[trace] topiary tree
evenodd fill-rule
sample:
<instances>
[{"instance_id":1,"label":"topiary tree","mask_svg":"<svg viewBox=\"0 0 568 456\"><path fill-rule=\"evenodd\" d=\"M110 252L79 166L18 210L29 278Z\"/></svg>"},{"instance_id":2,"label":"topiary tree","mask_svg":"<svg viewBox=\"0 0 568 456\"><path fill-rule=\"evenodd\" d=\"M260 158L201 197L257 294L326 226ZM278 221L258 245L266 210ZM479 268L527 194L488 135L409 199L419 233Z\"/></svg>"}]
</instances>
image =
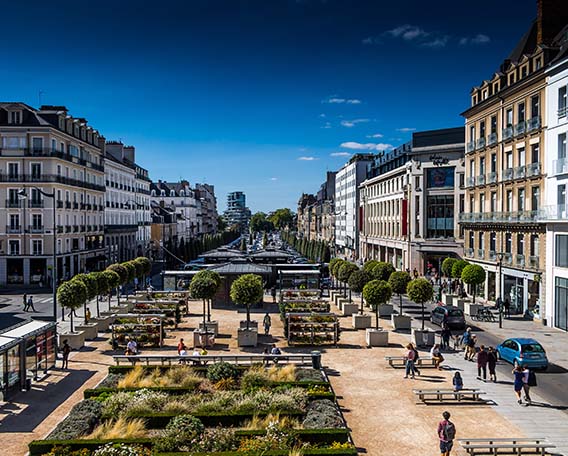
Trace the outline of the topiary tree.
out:
<instances>
[{"instance_id":1,"label":"topiary tree","mask_svg":"<svg viewBox=\"0 0 568 456\"><path fill-rule=\"evenodd\" d=\"M74 323L73 321L74 311L83 305L87 298L87 288L85 284L82 280L72 280L61 283L57 290L57 299L61 306L70 310L70 328L71 332L74 332Z\"/></svg>"},{"instance_id":2,"label":"topiary tree","mask_svg":"<svg viewBox=\"0 0 568 456\"><path fill-rule=\"evenodd\" d=\"M475 304L476 290L477 286L485 282L486 277L486 273L484 269L480 265L470 264L465 266L462 272L461 277L464 283L472 286L473 296L473 304Z\"/></svg>"},{"instance_id":3,"label":"topiary tree","mask_svg":"<svg viewBox=\"0 0 568 456\"><path fill-rule=\"evenodd\" d=\"M363 295L365 300L375 312L376 320L376 329L379 329L379 306L382 304L386 304L391 298L392 294L392 290L390 286L386 281L376 280L372 280L366 284L363 289Z\"/></svg>"},{"instance_id":4,"label":"topiary tree","mask_svg":"<svg viewBox=\"0 0 568 456\"><path fill-rule=\"evenodd\" d=\"M338 271L338 277L341 282L343 282L345 287L346 287L350 277L354 272L360 269L353 263L348 262L344 262L341 266ZM351 290L349 290L349 301L351 301Z\"/></svg>"},{"instance_id":5,"label":"topiary tree","mask_svg":"<svg viewBox=\"0 0 568 456\"><path fill-rule=\"evenodd\" d=\"M142 267L141 268L141 273L138 277L142 279L145 286L146 282L146 278L150 273L151 275L152 266L152 262L146 257L141 256L143 257L137 257L134 261L138 272L138 266Z\"/></svg>"},{"instance_id":6,"label":"topiary tree","mask_svg":"<svg viewBox=\"0 0 568 456\"><path fill-rule=\"evenodd\" d=\"M97 317L101 316L100 315L99 302L99 296L104 294L108 292L110 288L107 278L107 275L102 272L93 272L89 274L96 280L97 284L96 306L97 312Z\"/></svg>"},{"instance_id":7,"label":"topiary tree","mask_svg":"<svg viewBox=\"0 0 568 456\"><path fill-rule=\"evenodd\" d=\"M443 260L441 268L444 275L445 276L449 278L449 290L451 294L452 286L452 270L454 265L458 260L454 258L447 258Z\"/></svg>"},{"instance_id":8,"label":"topiary tree","mask_svg":"<svg viewBox=\"0 0 568 456\"><path fill-rule=\"evenodd\" d=\"M100 273L105 276L108 286L107 290L108 294L108 298L109 310L111 303L112 289L118 288L121 282L121 279L118 273L113 270L108 269Z\"/></svg>"},{"instance_id":9,"label":"topiary tree","mask_svg":"<svg viewBox=\"0 0 568 456\"><path fill-rule=\"evenodd\" d=\"M379 264L379 261L375 260L370 260L366 262L365 262L363 266L363 270L370 274L372 274L373 269Z\"/></svg>"},{"instance_id":10,"label":"topiary tree","mask_svg":"<svg viewBox=\"0 0 568 456\"><path fill-rule=\"evenodd\" d=\"M206 271L200 271L192 278L189 289L191 296L195 299L201 299L203 304L203 326L207 336L206 314L207 315L206 301L214 296L218 288L217 282L211 277L201 273Z\"/></svg>"},{"instance_id":11,"label":"topiary tree","mask_svg":"<svg viewBox=\"0 0 568 456\"><path fill-rule=\"evenodd\" d=\"M372 270L372 275L374 279L379 280L388 281L391 274L396 271L394 267L391 263L383 262L378 262L376 266Z\"/></svg>"},{"instance_id":12,"label":"topiary tree","mask_svg":"<svg viewBox=\"0 0 568 456\"><path fill-rule=\"evenodd\" d=\"M263 299L263 284L261 276L253 274L244 274L235 280L231 285L230 294L231 300L237 304L246 306L246 329L249 330L250 324L250 307Z\"/></svg>"},{"instance_id":13,"label":"topiary tree","mask_svg":"<svg viewBox=\"0 0 568 456\"><path fill-rule=\"evenodd\" d=\"M424 303L432 299L434 291L432 285L430 281L424 278L420 278L409 281L407 288L407 292L408 296L413 302L421 304L422 312L422 330L424 330L425 310Z\"/></svg>"},{"instance_id":14,"label":"topiary tree","mask_svg":"<svg viewBox=\"0 0 568 456\"><path fill-rule=\"evenodd\" d=\"M128 278L126 283L132 282L137 276L136 272L136 268L132 261L126 261L128 262L123 262L122 265L123 266L127 269L128 273Z\"/></svg>"},{"instance_id":15,"label":"topiary tree","mask_svg":"<svg viewBox=\"0 0 568 456\"><path fill-rule=\"evenodd\" d=\"M461 278L462 272L465 267L470 263L465 260L458 260L453 264L452 269L452 277L455 278Z\"/></svg>"},{"instance_id":16,"label":"topiary tree","mask_svg":"<svg viewBox=\"0 0 568 456\"><path fill-rule=\"evenodd\" d=\"M336 264L340 261L342 261L338 258L332 258L329 262L328 268L329 274L332 279L334 278L334 274L333 272Z\"/></svg>"},{"instance_id":17,"label":"topiary tree","mask_svg":"<svg viewBox=\"0 0 568 456\"><path fill-rule=\"evenodd\" d=\"M207 321L210 322L211 320L211 301L219 289L221 285L221 278L219 274L213 271L207 270L200 270L194 277L192 280L192 283L195 278L207 278L213 281L214 285L209 285L205 288L206 296L203 298L196 298L199 299L207 299ZM190 286L190 292L191 290L191 284Z\"/></svg>"},{"instance_id":18,"label":"topiary tree","mask_svg":"<svg viewBox=\"0 0 568 456\"><path fill-rule=\"evenodd\" d=\"M98 288L96 279L90 274L77 274L72 280L82 281L86 287L87 291L87 296L85 301L83 305L84 309L83 308L84 314L84 323L86 324L88 323L87 314L87 302L90 301L96 297L98 292Z\"/></svg>"},{"instance_id":19,"label":"topiary tree","mask_svg":"<svg viewBox=\"0 0 568 456\"><path fill-rule=\"evenodd\" d=\"M402 295L406 293L408 284L411 280L411 277L409 273L405 271L395 271L390 275L388 282L391 287L393 292L399 295L399 299L400 315L403 315Z\"/></svg>"},{"instance_id":20,"label":"topiary tree","mask_svg":"<svg viewBox=\"0 0 568 456\"><path fill-rule=\"evenodd\" d=\"M371 279L370 274L364 270L361 269L353 272L349 278L348 283L350 290L356 293L362 293L364 287ZM363 295L361 295L360 312L363 315Z\"/></svg>"},{"instance_id":21,"label":"topiary tree","mask_svg":"<svg viewBox=\"0 0 568 456\"><path fill-rule=\"evenodd\" d=\"M127 283L129 277L129 273L128 269L121 264L116 263L107 267L107 270L113 271L117 273L120 279L119 283L116 287L117 300L117 304L120 305L120 294L119 287Z\"/></svg>"}]
</instances>

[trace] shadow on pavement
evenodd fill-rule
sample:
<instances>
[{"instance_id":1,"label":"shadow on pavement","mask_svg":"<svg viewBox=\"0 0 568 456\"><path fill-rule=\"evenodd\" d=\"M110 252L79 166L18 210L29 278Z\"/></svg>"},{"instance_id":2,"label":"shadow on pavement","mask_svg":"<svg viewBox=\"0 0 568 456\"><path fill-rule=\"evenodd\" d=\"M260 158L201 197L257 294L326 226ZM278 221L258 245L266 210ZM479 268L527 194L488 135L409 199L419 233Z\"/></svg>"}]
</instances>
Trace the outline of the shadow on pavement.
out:
<instances>
[{"instance_id":1,"label":"shadow on pavement","mask_svg":"<svg viewBox=\"0 0 568 456\"><path fill-rule=\"evenodd\" d=\"M20 315L13 312L2 312L2 317L0 320L0 330L13 326L22 322L27 320L16 315Z\"/></svg>"},{"instance_id":2,"label":"shadow on pavement","mask_svg":"<svg viewBox=\"0 0 568 456\"><path fill-rule=\"evenodd\" d=\"M556 364L550 363L549 364L548 369L545 371L538 371L538 375L555 374L563 374L568 373L568 370L565 368Z\"/></svg>"},{"instance_id":3,"label":"shadow on pavement","mask_svg":"<svg viewBox=\"0 0 568 456\"><path fill-rule=\"evenodd\" d=\"M12 413L2 420L2 433L22 433L31 432L57 408L70 397L70 395L95 374L95 371L79 370L70 370L68 374L58 382L47 385L35 384L31 391L18 393L13 398L11 402L14 404L21 404L21 413ZM1 410L7 410L4 406Z\"/></svg>"},{"instance_id":4,"label":"shadow on pavement","mask_svg":"<svg viewBox=\"0 0 568 456\"><path fill-rule=\"evenodd\" d=\"M529 406L530 407L537 407L554 409L559 410L568 410L568 406L564 405L556 405L545 403L532 401Z\"/></svg>"}]
</instances>

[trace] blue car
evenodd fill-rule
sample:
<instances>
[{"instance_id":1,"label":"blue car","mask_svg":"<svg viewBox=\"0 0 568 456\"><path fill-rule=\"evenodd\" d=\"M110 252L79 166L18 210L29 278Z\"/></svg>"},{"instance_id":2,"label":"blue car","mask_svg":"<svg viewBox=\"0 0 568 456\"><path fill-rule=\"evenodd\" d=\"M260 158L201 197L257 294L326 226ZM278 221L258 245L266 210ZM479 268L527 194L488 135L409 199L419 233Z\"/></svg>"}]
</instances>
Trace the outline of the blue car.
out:
<instances>
[{"instance_id":1,"label":"blue car","mask_svg":"<svg viewBox=\"0 0 568 456\"><path fill-rule=\"evenodd\" d=\"M541 369L546 370L548 367L548 360L544 349L540 343L534 339L530 338L512 338L506 340L495 348L500 359L504 360L514 365L525 365L533 369Z\"/></svg>"}]
</instances>

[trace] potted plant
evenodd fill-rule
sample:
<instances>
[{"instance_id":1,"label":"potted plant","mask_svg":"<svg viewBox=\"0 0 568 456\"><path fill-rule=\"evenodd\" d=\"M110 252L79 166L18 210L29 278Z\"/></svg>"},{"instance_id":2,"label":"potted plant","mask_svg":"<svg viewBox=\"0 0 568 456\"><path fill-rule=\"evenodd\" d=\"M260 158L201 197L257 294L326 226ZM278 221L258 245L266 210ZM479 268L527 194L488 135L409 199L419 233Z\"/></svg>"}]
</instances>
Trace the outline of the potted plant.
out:
<instances>
[{"instance_id":1,"label":"potted plant","mask_svg":"<svg viewBox=\"0 0 568 456\"><path fill-rule=\"evenodd\" d=\"M399 311L398 315L392 314L391 319L394 329L411 329L411 317L403 314L403 308L402 295L406 293L408 284L411 280L410 274L404 271L395 271L390 275L388 282L394 293L398 294L399 298Z\"/></svg>"},{"instance_id":2,"label":"potted plant","mask_svg":"<svg viewBox=\"0 0 568 456\"><path fill-rule=\"evenodd\" d=\"M447 258L443 260L441 267L444 276L448 278L448 291L445 296L445 305L452 305L453 303L454 296L457 296L451 291L453 290L452 283L452 272L453 266L458 260L454 258Z\"/></svg>"},{"instance_id":3,"label":"potted plant","mask_svg":"<svg viewBox=\"0 0 568 456\"><path fill-rule=\"evenodd\" d=\"M232 301L239 305L244 305L246 308L246 318L247 324L245 329L238 328L238 346L257 346L258 331L250 327L250 307L263 299L263 284L262 279L259 275L251 274L244 274L236 279L231 285L230 296Z\"/></svg>"},{"instance_id":4,"label":"potted plant","mask_svg":"<svg viewBox=\"0 0 568 456\"><path fill-rule=\"evenodd\" d=\"M89 321L88 318L90 311L87 306L87 303L96 297L98 292L98 286L96 278L90 274L77 274L72 280L80 281L86 286L87 294L85 301L83 303L83 314L84 320L82 325L76 325L76 329L84 332L85 340L94 340L98 334L98 324L94 321Z\"/></svg>"},{"instance_id":5,"label":"potted plant","mask_svg":"<svg viewBox=\"0 0 568 456\"><path fill-rule=\"evenodd\" d=\"M465 260L457 260L452 267L452 277L455 279L461 279L462 270L470 263ZM468 301L468 299L462 297L460 292L458 290L458 295L459 295L455 301L455 305L456 305L462 310L464 310L464 303Z\"/></svg>"},{"instance_id":6,"label":"potted plant","mask_svg":"<svg viewBox=\"0 0 568 456\"><path fill-rule=\"evenodd\" d=\"M218 321L211 321L211 301L217 292L221 283L221 279L218 273L212 271L202 270L197 273L193 278L190 284L190 292L193 298L203 300L203 320L200 324L200 331L212 332L215 337L218 335Z\"/></svg>"},{"instance_id":7,"label":"potted plant","mask_svg":"<svg viewBox=\"0 0 568 456\"><path fill-rule=\"evenodd\" d=\"M359 313L350 308L349 310L352 316L352 324L355 329L365 329L371 326L371 315L365 315L363 307L364 301L362 292L365 286L371 279L370 274L363 269L353 272L349 278L348 283L351 291L361 294ZM347 315L346 310L346 305L344 305L344 315ZM348 306L354 305L353 303Z\"/></svg>"},{"instance_id":8,"label":"potted plant","mask_svg":"<svg viewBox=\"0 0 568 456\"><path fill-rule=\"evenodd\" d=\"M375 312L376 321L375 328L366 328L366 341L368 346L388 346L388 332L382 330L379 326L379 307L389 301L392 295L392 290L390 286L387 282L378 280L373 280L368 282L363 289L363 295L365 300Z\"/></svg>"},{"instance_id":9,"label":"potted plant","mask_svg":"<svg viewBox=\"0 0 568 456\"><path fill-rule=\"evenodd\" d=\"M407 287L407 292L409 299L418 304L421 304L421 330L413 329L414 343L417 345L430 345L434 338L433 337L434 333L427 330L425 330L425 310L424 303L432 299L433 295L433 287L429 280L422 278L411 280Z\"/></svg>"},{"instance_id":10,"label":"potted plant","mask_svg":"<svg viewBox=\"0 0 568 456\"><path fill-rule=\"evenodd\" d=\"M470 264L463 269L461 276L463 282L471 286L472 293L473 299L472 303L465 303L465 313L471 316L477 314L478 308L481 306L476 306L475 303L476 292L477 286L485 282L486 277L486 273L484 269L480 265Z\"/></svg>"},{"instance_id":11,"label":"potted plant","mask_svg":"<svg viewBox=\"0 0 568 456\"><path fill-rule=\"evenodd\" d=\"M70 346L74 349L80 349L84 344L84 333L81 331L75 331L73 318L75 310L82 306L87 297L87 289L84 283L79 280L70 280L62 283L57 290L57 299L60 305L65 308L70 310L70 332L66 333L60 333L60 339L67 339Z\"/></svg>"}]
</instances>

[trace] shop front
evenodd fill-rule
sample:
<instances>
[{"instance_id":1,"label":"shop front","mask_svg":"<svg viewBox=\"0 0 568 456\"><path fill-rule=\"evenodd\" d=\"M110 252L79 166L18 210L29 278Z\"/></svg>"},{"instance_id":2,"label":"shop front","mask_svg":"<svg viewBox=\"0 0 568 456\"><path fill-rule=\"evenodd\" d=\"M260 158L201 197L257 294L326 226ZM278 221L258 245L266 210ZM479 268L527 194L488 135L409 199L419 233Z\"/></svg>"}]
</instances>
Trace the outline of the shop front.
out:
<instances>
[{"instance_id":1,"label":"shop front","mask_svg":"<svg viewBox=\"0 0 568 456\"><path fill-rule=\"evenodd\" d=\"M0 402L5 401L8 396L14 391L19 390L21 382L20 375L20 352L19 354L20 345L19 340L0 336Z\"/></svg>"},{"instance_id":2,"label":"shop front","mask_svg":"<svg viewBox=\"0 0 568 456\"><path fill-rule=\"evenodd\" d=\"M504 300L509 301L511 314L522 314L533 318L540 319L540 293L541 289L540 282L540 275L532 273L503 268L503 292Z\"/></svg>"}]
</instances>

